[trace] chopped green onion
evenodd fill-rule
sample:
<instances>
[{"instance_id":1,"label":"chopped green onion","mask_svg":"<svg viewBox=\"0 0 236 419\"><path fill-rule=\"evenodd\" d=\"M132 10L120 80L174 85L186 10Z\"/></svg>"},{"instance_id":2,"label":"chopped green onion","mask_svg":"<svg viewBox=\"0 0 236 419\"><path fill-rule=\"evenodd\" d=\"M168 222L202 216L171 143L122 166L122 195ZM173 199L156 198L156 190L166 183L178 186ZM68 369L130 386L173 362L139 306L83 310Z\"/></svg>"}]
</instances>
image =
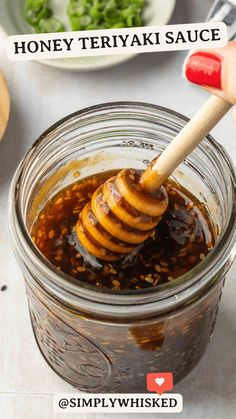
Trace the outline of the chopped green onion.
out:
<instances>
[{"instance_id":1,"label":"chopped green onion","mask_svg":"<svg viewBox=\"0 0 236 419\"><path fill-rule=\"evenodd\" d=\"M143 22L142 15L146 0L69 0L67 7L67 14L69 18L70 24L73 31L102 29L131 27L138 26L142 26ZM33 27L36 32L57 32L64 31L65 29L61 21L54 17L52 9L50 7L50 0L26 0L25 13L26 21Z\"/></svg>"},{"instance_id":2,"label":"chopped green onion","mask_svg":"<svg viewBox=\"0 0 236 419\"><path fill-rule=\"evenodd\" d=\"M37 26L39 23L41 19L49 18L50 17L52 13L50 9L46 6L42 6L42 8L40 9L26 8L25 15L25 17L28 23L32 26Z\"/></svg>"},{"instance_id":3,"label":"chopped green onion","mask_svg":"<svg viewBox=\"0 0 236 419\"><path fill-rule=\"evenodd\" d=\"M35 32L44 32L42 33L59 32L66 30L63 25L59 20L52 16L53 13L49 6L49 0L27 0L25 10L25 17L27 22L34 28Z\"/></svg>"},{"instance_id":4,"label":"chopped green onion","mask_svg":"<svg viewBox=\"0 0 236 419\"><path fill-rule=\"evenodd\" d=\"M67 13L73 30L86 30L108 28L117 28L139 26L143 25L142 14L145 4L145 0L70 0L67 9ZM92 19L88 20L88 15Z\"/></svg>"},{"instance_id":5,"label":"chopped green onion","mask_svg":"<svg viewBox=\"0 0 236 419\"><path fill-rule=\"evenodd\" d=\"M37 28L36 27L37 32L44 33L64 32L64 27L62 23L57 19L54 17L50 17L52 18L45 19L41 19Z\"/></svg>"}]
</instances>

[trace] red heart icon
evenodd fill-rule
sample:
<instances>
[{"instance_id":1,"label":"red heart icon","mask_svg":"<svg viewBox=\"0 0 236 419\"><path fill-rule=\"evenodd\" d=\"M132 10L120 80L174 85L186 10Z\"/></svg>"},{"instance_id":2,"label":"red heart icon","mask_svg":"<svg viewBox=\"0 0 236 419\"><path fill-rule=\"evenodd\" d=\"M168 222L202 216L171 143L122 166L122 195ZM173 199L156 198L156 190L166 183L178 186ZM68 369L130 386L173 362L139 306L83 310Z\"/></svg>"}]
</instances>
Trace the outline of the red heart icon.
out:
<instances>
[{"instance_id":1,"label":"red heart icon","mask_svg":"<svg viewBox=\"0 0 236 419\"><path fill-rule=\"evenodd\" d=\"M162 373L148 373L147 376L147 387L148 391L152 392L156 392L157 394L162 395L165 391L174 389L173 388L173 374L168 372L169 373L164 372Z\"/></svg>"}]
</instances>

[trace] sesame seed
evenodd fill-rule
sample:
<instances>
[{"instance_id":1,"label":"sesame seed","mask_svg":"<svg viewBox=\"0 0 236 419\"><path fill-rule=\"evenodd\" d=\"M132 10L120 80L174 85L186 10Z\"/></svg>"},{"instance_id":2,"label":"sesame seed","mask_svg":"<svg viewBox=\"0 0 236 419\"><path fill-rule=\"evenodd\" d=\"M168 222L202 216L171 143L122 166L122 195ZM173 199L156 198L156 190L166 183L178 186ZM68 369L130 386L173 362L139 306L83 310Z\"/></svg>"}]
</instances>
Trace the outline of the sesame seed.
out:
<instances>
[{"instance_id":1,"label":"sesame seed","mask_svg":"<svg viewBox=\"0 0 236 419\"><path fill-rule=\"evenodd\" d=\"M55 234L54 230L51 230L48 235L49 239L54 239L52 238L56 235Z\"/></svg>"},{"instance_id":2,"label":"sesame seed","mask_svg":"<svg viewBox=\"0 0 236 419\"><path fill-rule=\"evenodd\" d=\"M55 203L57 205L61 205L63 202L63 198L61 197L57 199Z\"/></svg>"},{"instance_id":3,"label":"sesame seed","mask_svg":"<svg viewBox=\"0 0 236 419\"><path fill-rule=\"evenodd\" d=\"M146 276L145 279L146 282L153 284L154 281L153 278L149 277L151 276Z\"/></svg>"},{"instance_id":4,"label":"sesame seed","mask_svg":"<svg viewBox=\"0 0 236 419\"><path fill-rule=\"evenodd\" d=\"M167 263L163 261L160 262L162 266L167 267L168 267L168 263Z\"/></svg>"},{"instance_id":5,"label":"sesame seed","mask_svg":"<svg viewBox=\"0 0 236 419\"><path fill-rule=\"evenodd\" d=\"M120 286L120 282L117 280L113 280L112 283L115 287L119 287Z\"/></svg>"},{"instance_id":6,"label":"sesame seed","mask_svg":"<svg viewBox=\"0 0 236 419\"><path fill-rule=\"evenodd\" d=\"M82 266L79 266L76 268L78 272L85 272L86 270L86 268Z\"/></svg>"},{"instance_id":7,"label":"sesame seed","mask_svg":"<svg viewBox=\"0 0 236 419\"><path fill-rule=\"evenodd\" d=\"M193 202L189 202L187 205L187 211L190 211L192 208L193 210L194 204Z\"/></svg>"}]
</instances>

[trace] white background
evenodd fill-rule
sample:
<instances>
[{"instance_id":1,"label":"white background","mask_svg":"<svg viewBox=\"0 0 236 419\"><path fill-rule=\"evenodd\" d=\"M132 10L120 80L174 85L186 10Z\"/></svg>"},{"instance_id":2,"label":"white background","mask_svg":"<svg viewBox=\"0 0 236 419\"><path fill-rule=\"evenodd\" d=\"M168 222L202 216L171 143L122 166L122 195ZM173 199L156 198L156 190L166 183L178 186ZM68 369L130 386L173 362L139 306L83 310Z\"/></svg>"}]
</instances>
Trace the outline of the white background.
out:
<instances>
[{"instance_id":1,"label":"white background","mask_svg":"<svg viewBox=\"0 0 236 419\"><path fill-rule=\"evenodd\" d=\"M35 63L11 63L6 59L4 39L0 35L0 67L4 72L8 82L12 101L12 109L10 123L5 137L0 146L0 286L6 284L8 288L5 292L0 292L0 419L57 419L61 418L98 419L125 419L128 414L92 414L62 415L54 414L52 410L52 394L73 392L72 388L55 375L46 364L38 350L31 331L23 281L9 245L6 217L6 206L9 184L17 163L33 141L50 125L65 115L87 106L107 101L132 100L151 102L169 107L191 117L208 95L198 87L188 84L181 76L181 67L186 53L181 52L146 54L115 68L89 74L67 73ZM205 355L193 372L175 387L175 392L184 394L184 412L179 415L140 414L139 419L169 418L206 419L235 419L236 402L236 264L227 277L213 341L209 346ZM203 21L212 1L179 0L171 23L177 23ZM215 138L224 145L236 162L236 128L229 114L214 131ZM129 418L134 419L138 414L130 414Z\"/></svg>"}]
</instances>

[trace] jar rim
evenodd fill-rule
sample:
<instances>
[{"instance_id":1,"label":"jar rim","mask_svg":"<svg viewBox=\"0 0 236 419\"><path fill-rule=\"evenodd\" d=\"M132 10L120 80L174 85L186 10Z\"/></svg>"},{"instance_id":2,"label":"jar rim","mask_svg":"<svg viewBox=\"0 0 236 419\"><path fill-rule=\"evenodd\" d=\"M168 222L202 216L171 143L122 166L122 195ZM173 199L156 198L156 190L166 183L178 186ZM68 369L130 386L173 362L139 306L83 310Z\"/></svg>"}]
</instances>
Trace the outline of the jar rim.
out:
<instances>
[{"instance_id":1,"label":"jar rim","mask_svg":"<svg viewBox=\"0 0 236 419\"><path fill-rule=\"evenodd\" d=\"M14 238L16 231L12 225L15 216L19 227L18 232L18 238L27 251L26 252L31 261L42 265L43 270L47 277L46 281L49 288L55 292L57 287L76 296L78 291L80 297L105 304L107 304L107 295L113 296L112 304L120 305L141 304L152 301L160 301L168 298L171 300L182 293L196 292L209 283L210 279L216 275L223 269L228 270L230 264L225 267L230 250L232 256L231 262L236 251L236 177L233 165L231 159L223 147L209 135L205 138L222 157L228 169L232 183L232 190L234 198L228 223L223 231L222 236L213 249L202 262L197 265L190 271L179 277L172 283L164 284L154 288L149 288L137 290L111 290L107 288L99 288L95 286L84 283L62 272L60 272L48 261L44 257L33 243L24 221L18 203L20 183L23 169L28 157L32 154L38 144L42 142L45 137L59 127L66 123L82 116L86 116L92 112L126 108L152 111L157 112L163 112L184 122L188 122L189 118L173 110L157 105L147 103L128 101L99 104L82 109L63 118L51 126L43 133L39 137L33 144L19 165L12 181L9 197L9 214L11 237Z\"/></svg>"}]
</instances>

